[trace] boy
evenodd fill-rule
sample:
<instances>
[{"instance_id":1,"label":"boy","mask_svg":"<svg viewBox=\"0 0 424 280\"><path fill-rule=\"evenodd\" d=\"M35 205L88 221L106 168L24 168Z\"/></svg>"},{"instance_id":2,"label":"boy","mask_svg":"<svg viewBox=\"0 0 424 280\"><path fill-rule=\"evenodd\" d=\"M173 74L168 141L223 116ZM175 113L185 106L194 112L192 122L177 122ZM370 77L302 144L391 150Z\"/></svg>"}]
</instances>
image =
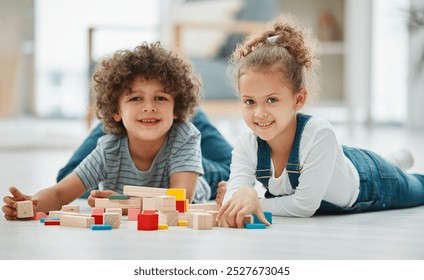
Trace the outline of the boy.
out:
<instances>
[{"instance_id":1,"label":"boy","mask_svg":"<svg viewBox=\"0 0 424 280\"><path fill-rule=\"evenodd\" d=\"M197 191L196 197L200 200L210 199L210 186L198 177L203 174L200 147L200 133L192 124L186 121L193 113L200 100L200 82L193 74L190 64L162 48L160 43L149 44L143 43L132 51L128 50L119 51L100 62L93 76L92 83L96 98L97 114L108 134L100 139L96 148L71 174L53 186L44 189L31 196L24 195L14 187L9 188L12 195L4 197L5 204L2 208L5 218L9 220L16 219L16 201L31 199L37 212L47 212L60 209L80 196L87 190L100 185L104 190L93 191L88 202L94 207L94 199L122 192L124 185L136 185L163 188L185 188L187 196L191 201Z\"/></svg>"}]
</instances>

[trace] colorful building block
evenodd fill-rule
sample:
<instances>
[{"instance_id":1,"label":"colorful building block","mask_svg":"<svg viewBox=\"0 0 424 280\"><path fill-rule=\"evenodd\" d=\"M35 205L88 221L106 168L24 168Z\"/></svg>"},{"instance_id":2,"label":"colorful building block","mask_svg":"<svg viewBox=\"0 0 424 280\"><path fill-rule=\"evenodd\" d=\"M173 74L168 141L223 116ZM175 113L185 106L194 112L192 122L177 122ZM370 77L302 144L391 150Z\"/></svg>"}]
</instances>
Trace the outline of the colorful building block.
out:
<instances>
[{"instance_id":1,"label":"colorful building block","mask_svg":"<svg viewBox=\"0 0 424 280\"><path fill-rule=\"evenodd\" d=\"M54 220L46 220L44 221L44 225L47 226L60 225L60 220L56 220L58 219Z\"/></svg>"},{"instance_id":2,"label":"colorful building block","mask_svg":"<svg viewBox=\"0 0 424 280\"><path fill-rule=\"evenodd\" d=\"M177 200L176 203L176 210L179 212L186 212L187 208L186 209L187 204L185 200Z\"/></svg>"},{"instance_id":3,"label":"colorful building block","mask_svg":"<svg viewBox=\"0 0 424 280\"><path fill-rule=\"evenodd\" d=\"M91 215L94 219L94 224L103 224L103 214L99 215Z\"/></svg>"},{"instance_id":4,"label":"colorful building block","mask_svg":"<svg viewBox=\"0 0 424 280\"><path fill-rule=\"evenodd\" d=\"M130 221L137 221L138 214L142 213L140 212L142 211L138 208L131 208L133 209L128 209L128 214L126 215L128 215L127 219Z\"/></svg>"},{"instance_id":5,"label":"colorful building block","mask_svg":"<svg viewBox=\"0 0 424 280\"><path fill-rule=\"evenodd\" d=\"M158 215L157 213L153 211L154 213L148 211L144 211L138 215L137 220L137 229L140 230L158 230L158 226L159 220Z\"/></svg>"},{"instance_id":6,"label":"colorful building block","mask_svg":"<svg viewBox=\"0 0 424 280\"><path fill-rule=\"evenodd\" d=\"M101 224L93 224L90 226L91 230L112 230L112 226L108 224L104 225L106 224L99 225Z\"/></svg>"},{"instance_id":7,"label":"colorful building block","mask_svg":"<svg viewBox=\"0 0 424 280\"><path fill-rule=\"evenodd\" d=\"M272 213L270 212L264 212L265 217L270 224L272 224ZM253 215L253 223L262 223L254 213Z\"/></svg>"},{"instance_id":8,"label":"colorful building block","mask_svg":"<svg viewBox=\"0 0 424 280\"><path fill-rule=\"evenodd\" d=\"M48 217L46 213L42 212L36 212L34 218L35 216L35 220L41 220L42 218L46 218Z\"/></svg>"},{"instance_id":9,"label":"colorful building block","mask_svg":"<svg viewBox=\"0 0 424 280\"><path fill-rule=\"evenodd\" d=\"M182 201L186 199L186 189L183 189L171 188L166 190L166 195L171 196L177 197L176 198L176 200L179 201L179 200Z\"/></svg>"},{"instance_id":10,"label":"colorful building block","mask_svg":"<svg viewBox=\"0 0 424 280\"><path fill-rule=\"evenodd\" d=\"M246 224L244 225L246 229L266 229L266 225L262 223L249 223L251 224Z\"/></svg>"}]
</instances>

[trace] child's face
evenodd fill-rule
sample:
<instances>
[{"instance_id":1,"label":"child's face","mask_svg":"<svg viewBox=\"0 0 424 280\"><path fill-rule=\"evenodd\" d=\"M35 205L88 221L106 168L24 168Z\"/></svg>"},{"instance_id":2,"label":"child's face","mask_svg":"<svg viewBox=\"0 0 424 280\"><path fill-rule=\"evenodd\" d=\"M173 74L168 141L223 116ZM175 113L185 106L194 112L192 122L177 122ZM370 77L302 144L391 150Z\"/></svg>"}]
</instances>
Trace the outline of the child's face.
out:
<instances>
[{"instance_id":1,"label":"child's face","mask_svg":"<svg viewBox=\"0 0 424 280\"><path fill-rule=\"evenodd\" d=\"M175 119L174 110L174 97L165 92L162 84L157 80L147 80L140 78L136 78L130 86L130 92L121 95L119 99L118 113L113 114L116 122L122 121L126 129L130 141L133 139L144 141L157 141L164 140Z\"/></svg>"},{"instance_id":2,"label":"child's face","mask_svg":"<svg viewBox=\"0 0 424 280\"><path fill-rule=\"evenodd\" d=\"M271 141L275 139L279 136L284 136L284 132L295 122L296 117L296 112L302 108L306 99L306 90L302 89L299 93L293 93L290 86L286 85L283 73L279 71L266 72L262 71L256 71L248 69L239 77L239 88L242 107L242 111L245 122L254 133L264 140Z\"/></svg>"}]
</instances>

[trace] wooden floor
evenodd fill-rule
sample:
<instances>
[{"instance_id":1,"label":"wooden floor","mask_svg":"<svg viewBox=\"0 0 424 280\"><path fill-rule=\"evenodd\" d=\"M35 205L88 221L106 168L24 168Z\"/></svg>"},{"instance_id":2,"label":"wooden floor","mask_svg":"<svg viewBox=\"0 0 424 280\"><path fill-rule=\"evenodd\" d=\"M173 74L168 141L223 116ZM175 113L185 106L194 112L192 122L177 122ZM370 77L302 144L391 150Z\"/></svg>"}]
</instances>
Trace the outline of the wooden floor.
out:
<instances>
[{"instance_id":1,"label":"wooden floor","mask_svg":"<svg viewBox=\"0 0 424 280\"><path fill-rule=\"evenodd\" d=\"M289 259L297 260L314 259L337 259L352 260L389 259L424 260L424 207L408 209L349 215L331 216L319 216L305 219L276 217L272 227L264 231L249 232L241 230L229 229L215 230L209 233L190 232L186 240L187 232L176 228L172 234L181 244L196 249L178 253L178 242L172 242L169 255L164 256L158 250L152 252L147 258L154 259ZM6 195L8 186L14 185L29 193L54 183L57 172L65 163L87 132L82 121L50 122L30 121L31 129L23 123L13 126L0 121L0 130L7 128L7 137L0 138L0 196ZM424 173L424 132L419 130L410 130L397 127L375 127L371 129L359 127L353 130L344 126L336 126L336 130L343 144L368 148L381 154L407 147L413 152L416 158L416 164L411 171ZM5 235L11 234L4 226L11 225L2 221L0 229L0 259L10 258L21 259L43 258L37 250L29 250L27 255L20 254L18 250L4 250L11 245ZM237 133L243 130L241 120L226 121L218 118L213 120L231 143L235 138ZM98 251L88 253L85 257L89 259L93 258L112 259L117 256L112 247L98 248L94 245L89 245ZM68 246L71 253L64 257L59 254L51 255L44 249L45 258L78 258L78 252L72 250L71 245L78 241L71 241ZM152 237L151 243L144 246L153 246L155 240L170 238L171 233L161 233L161 236ZM125 249L122 258L144 258L144 255L136 255ZM28 233L19 233L30 238L33 233L28 228ZM130 233L129 240L137 238L135 233ZM123 235L122 231L113 234ZM21 244L30 245L29 241ZM47 128L44 133L39 131Z\"/></svg>"}]
</instances>

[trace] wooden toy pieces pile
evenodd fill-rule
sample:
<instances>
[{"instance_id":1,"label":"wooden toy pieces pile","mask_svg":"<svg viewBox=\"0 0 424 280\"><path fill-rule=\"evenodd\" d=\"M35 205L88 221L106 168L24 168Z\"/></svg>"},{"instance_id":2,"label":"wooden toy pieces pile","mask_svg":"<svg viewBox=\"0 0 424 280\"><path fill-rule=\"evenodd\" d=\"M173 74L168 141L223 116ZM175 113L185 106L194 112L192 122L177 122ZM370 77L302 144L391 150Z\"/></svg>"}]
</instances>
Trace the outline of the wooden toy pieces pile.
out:
<instances>
[{"instance_id":1,"label":"wooden toy pieces pile","mask_svg":"<svg viewBox=\"0 0 424 280\"><path fill-rule=\"evenodd\" d=\"M123 194L129 196L128 200L133 199L140 199L134 204L139 206L139 208L128 209L128 220L137 220L137 230L152 230L165 229L169 226L185 226L196 229L211 229L214 224L214 218L215 218L220 206L216 204L209 204L207 209L202 209L202 213L193 214L200 211L193 211L186 196L186 189L163 189L143 187L133 186L124 186ZM103 206L103 202L109 204L112 200L98 199L95 203Z\"/></svg>"},{"instance_id":2,"label":"wooden toy pieces pile","mask_svg":"<svg viewBox=\"0 0 424 280\"><path fill-rule=\"evenodd\" d=\"M129 221L137 221L137 230L151 230L166 229L170 226L186 226L190 228L201 230L206 229L211 229L216 226L223 227L229 227L225 222L216 223L216 216L220 208L219 204L189 204L189 200L186 197L185 189L165 189L134 186L124 186L123 195L115 195L108 198L99 198L95 200L95 206L92 210L92 214L84 214L80 213L79 206L67 205L63 206L61 211L50 211L48 216L44 213L37 212L34 217L32 202L28 201L18 202L18 218L32 218L39 219L46 225L58 225L74 227L89 228L93 230L110 230L113 228L119 228L122 220L123 209L127 213ZM244 220L245 228L252 229L266 228L264 224L260 223L255 215L247 215ZM272 213L265 212L266 219L272 223Z\"/></svg>"}]
</instances>

